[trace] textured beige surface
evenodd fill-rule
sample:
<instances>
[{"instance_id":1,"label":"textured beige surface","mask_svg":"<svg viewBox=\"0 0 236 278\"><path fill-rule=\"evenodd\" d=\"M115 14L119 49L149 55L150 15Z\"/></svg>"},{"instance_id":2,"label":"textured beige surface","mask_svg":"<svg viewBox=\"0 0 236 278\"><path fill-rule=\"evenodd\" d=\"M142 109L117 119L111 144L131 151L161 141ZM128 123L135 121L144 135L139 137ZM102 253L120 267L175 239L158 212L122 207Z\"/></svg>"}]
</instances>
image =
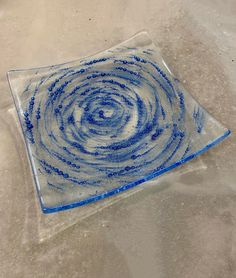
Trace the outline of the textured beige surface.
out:
<instances>
[{"instance_id":1,"label":"textured beige surface","mask_svg":"<svg viewBox=\"0 0 236 278\"><path fill-rule=\"evenodd\" d=\"M11 1L4 0L0 2L0 135L0 213L1 217L0 234L0 277L31 277L141 278L236 278L236 149L235 142L236 108L236 0L202 0L198 1L170 0L125 1L105 0L101 1L51 0ZM110 205L106 202L98 212L96 206L89 206L91 217L81 217L85 210L76 209L57 215L45 216L41 215L35 194L21 134L17 127L13 105L5 74L10 69L31 67L59 63L95 53L123 41L142 29L148 30L155 43L160 47L162 54L170 67L196 99L233 132L232 136L221 144L172 174L156 180L148 187Z\"/></svg>"}]
</instances>

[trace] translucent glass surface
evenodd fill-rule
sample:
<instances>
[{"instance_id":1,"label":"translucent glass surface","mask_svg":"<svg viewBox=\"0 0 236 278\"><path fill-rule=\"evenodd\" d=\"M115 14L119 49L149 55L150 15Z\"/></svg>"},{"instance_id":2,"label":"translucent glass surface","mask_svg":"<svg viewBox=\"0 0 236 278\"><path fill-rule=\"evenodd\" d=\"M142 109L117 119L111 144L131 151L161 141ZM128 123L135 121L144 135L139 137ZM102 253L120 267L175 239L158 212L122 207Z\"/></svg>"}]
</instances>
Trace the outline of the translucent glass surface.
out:
<instances>
[{"instance_id":1,"label":"translucent glass surface","mask_svg":"<svg viewBox=\"0 0 236 278\"><path fill-rule=\"evenodd\" d=\"M187 161L218 143L230 134L229 130L223 126L203 109L182 86L169 70L156 47L145 32L141 32L124 43L90 57L60 65L24 70L16 70L8 72L9 81L23 131L42 210L47 213L70 208L78 206L110 196L135 186L174 168Z\"/></svg>"}]
</instances>

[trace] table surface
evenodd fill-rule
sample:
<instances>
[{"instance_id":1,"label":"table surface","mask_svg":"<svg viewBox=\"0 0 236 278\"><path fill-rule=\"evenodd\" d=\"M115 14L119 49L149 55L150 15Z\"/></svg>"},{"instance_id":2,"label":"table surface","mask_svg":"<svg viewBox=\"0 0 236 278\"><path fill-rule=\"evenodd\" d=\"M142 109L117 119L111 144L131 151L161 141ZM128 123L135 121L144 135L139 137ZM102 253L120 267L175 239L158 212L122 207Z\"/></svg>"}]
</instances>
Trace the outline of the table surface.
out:
<instances>
[{"instance_id":1,"label":"table surface","mask_svg":"<svg viewBox=\"0 0 236 278\"><path fill-rule=\"evenodd\" d=\"M77 1L73 0L10 1L2 0L0 4L0 92L0 211L1 215L0 238L0 277L31 277L140 278L236 278L236 147L234 134L236 123L236 5L234 0L201 0L197 1L177 0L148 0L144 1L130 0ZM217 119L233 131L231 137L198 158L173 172L120 196L86 207L51 215L41 215L24 147L24 143L5 74L10 69L35 67L69 61L101 51L123 41L143 29L148 30L153 40L159 47L163 56L174 73L184 84L185 88Z\"/></svg>"}]
</instances>

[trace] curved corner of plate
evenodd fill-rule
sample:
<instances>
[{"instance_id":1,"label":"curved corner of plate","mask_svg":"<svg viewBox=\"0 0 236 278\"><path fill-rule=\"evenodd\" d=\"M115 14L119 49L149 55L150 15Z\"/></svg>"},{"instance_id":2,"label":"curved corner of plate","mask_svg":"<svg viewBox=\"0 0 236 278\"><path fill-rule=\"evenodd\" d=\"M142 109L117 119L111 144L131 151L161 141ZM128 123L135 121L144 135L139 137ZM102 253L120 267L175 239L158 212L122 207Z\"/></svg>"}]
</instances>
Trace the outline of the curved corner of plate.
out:
<instances>
[{"instance_id":1,"label":"curved corner of plate","mask_svg":"<svg viewBox=\"0 0 236 278\"><path fill-rule=\"evenodd\" d=\"M125 46L129 48L133 48L135 49L141 47L146 47L153 44L152 40L148 32L148 30L144 29L136 33L131 37L125 41L120 44L123 46Z\"/></svg>"}]
</instances>

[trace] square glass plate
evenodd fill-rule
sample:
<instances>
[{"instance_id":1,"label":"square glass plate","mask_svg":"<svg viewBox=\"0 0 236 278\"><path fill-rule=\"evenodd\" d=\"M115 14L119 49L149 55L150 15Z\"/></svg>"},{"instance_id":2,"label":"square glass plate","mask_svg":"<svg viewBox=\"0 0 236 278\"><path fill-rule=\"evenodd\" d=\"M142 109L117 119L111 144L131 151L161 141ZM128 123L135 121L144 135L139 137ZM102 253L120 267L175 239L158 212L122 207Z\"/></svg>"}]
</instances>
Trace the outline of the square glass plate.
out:
<instances>
[{"instance_id":1,"label":"square glass plate","mask_svg":"<svg viewBox=\"0 0 236 278\"><path fill-rule=\"evenodd\" d=\"M40 202L43 212L48 213L83 205L115 194L128 189L170 170L202 153L221 141L229 135L230 131L222 125L204 110L182 86L170 71L146 32L141 32L130 39L108 50L84 59L63 64L33 69L8 71L8 78L25 139Z\"/></svg>"}]
</instances>

